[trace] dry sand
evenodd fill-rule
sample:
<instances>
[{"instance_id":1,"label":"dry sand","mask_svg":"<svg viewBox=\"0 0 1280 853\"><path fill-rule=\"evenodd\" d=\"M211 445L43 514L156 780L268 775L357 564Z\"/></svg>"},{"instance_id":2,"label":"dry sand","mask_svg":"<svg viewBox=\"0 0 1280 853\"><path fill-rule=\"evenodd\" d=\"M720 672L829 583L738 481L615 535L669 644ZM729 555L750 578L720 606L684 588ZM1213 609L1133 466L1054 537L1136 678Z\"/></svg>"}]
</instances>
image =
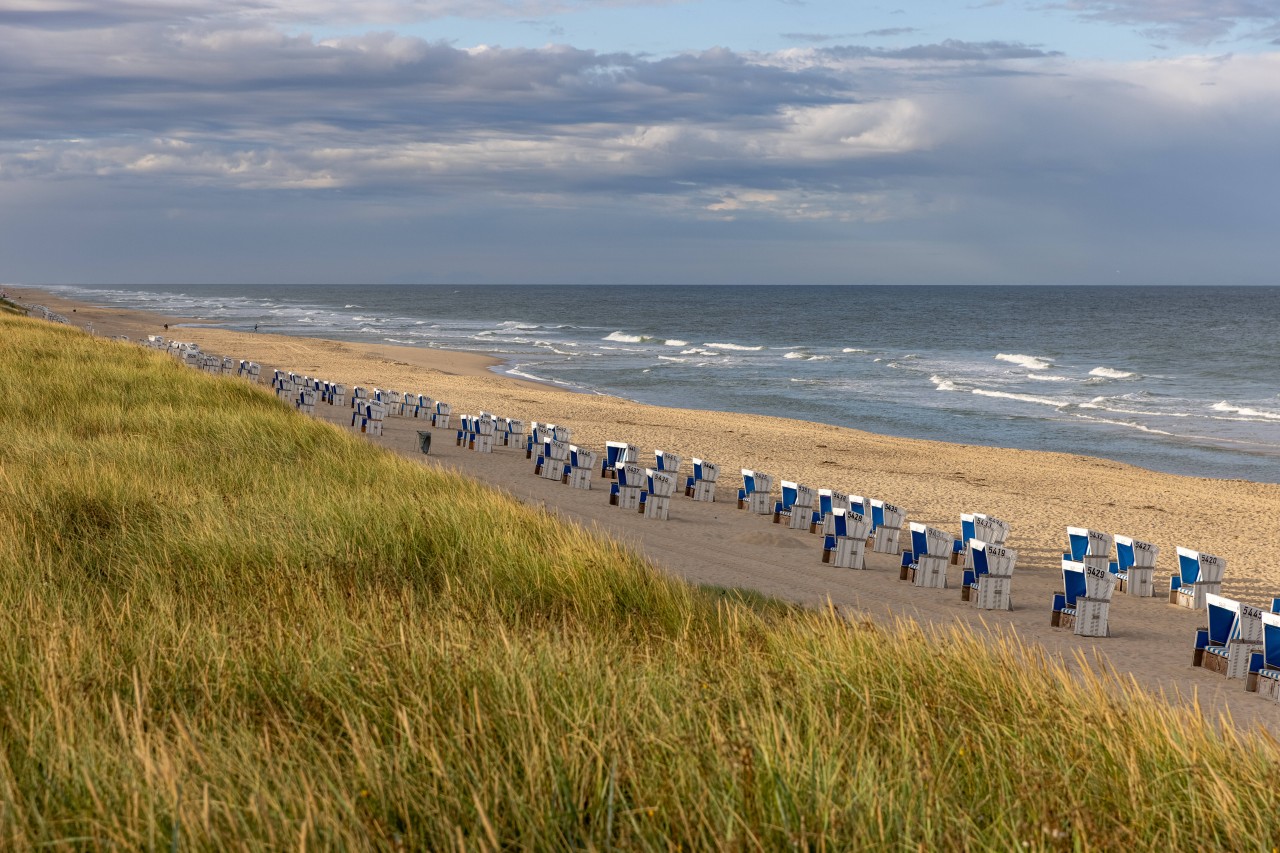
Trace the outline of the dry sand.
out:
<instances>
[{"instance_id":1,"label":"dry sand","mask_svg":"<svg viewBox=\"0 0 1280 853\"><path fill-rule=\"evenodd\" d=\"M655 447L690 457L719 462L722 471L715 505L674 497L668 522L653 521L608 505L606 485L583 492L536 477L523 452L500 448L490 456L455 447L452 431L436 430L430 456L418 453L419 420L388 418L383 437L371 440L429 464L451 467L635 545L659 566L694 583L745 587L806 604L832 603L879 620L905 616L927 623L965 622L981 630L1013 628L1020 637L1070 659L1078 653L1099 657L1148 688L1184 697L1197 696L1207 718L1227 710L1240 725L1257 723L1280 735L1280 707L1242 691L1244 685L1190 666L1194 636L1205 616L1167 603L1167 578L1176 568L1176 544L1228 558L1224 594L1269 608L1271 595L1280 595L1280 567L1266 558L1280 546L1280 485L1195 478L1158 473L1098 458L903 439L781 418L648 406L612 397L574 393L494 374L498 360L470 353L328 341L187 327L162 329L176 319L86 306L30 289L9 289L26 303L43 303L81 325L91 321L99 334L158 335L197 342L205 350L328 380L425 394L452 403L455 416L484 410L508 417L569 425L578 444L601 451L606 440L628 441L641 448L641 464L651 464ZM960 512L990 512L1012 523L1008 544L1019 551L1011 612L982 612L959 600L959 568L953 567L949 590L920 589L898 580L898 559L869 553L867 571L842 570L821 563L821 539L734 508L742 466L811 485L885 499L907 508L909 518L958 533ZM1155 599L1115 595L1108 639L1080 638L1049 626L1051 592L1061 588L1060 560L1069 524L1143 538L1159 545ZM350 412L319 405L321 417L345 424Z\"/></svg>"}]
</instances>

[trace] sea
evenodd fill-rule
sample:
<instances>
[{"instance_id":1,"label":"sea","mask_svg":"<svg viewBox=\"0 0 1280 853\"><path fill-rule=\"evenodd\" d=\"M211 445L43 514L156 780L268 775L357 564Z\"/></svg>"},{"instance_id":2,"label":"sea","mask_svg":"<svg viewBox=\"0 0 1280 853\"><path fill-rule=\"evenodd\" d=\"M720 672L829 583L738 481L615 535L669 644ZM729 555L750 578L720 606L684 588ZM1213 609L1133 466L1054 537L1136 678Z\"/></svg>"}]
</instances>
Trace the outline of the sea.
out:
<instances>
[{"instance_id":1,"label":"sea","mask_svg":"<svg viewBox=\"0 0 1280 853\"><path fill-rule=\"evenodd\" d=\"M1104 457L1168 473L1280 483L1280 288L1234 287L713 286L177 285L137 287L45 286L47 290L91 303L199 318L197 326L486 353L503 360L499 372L594 394L606 394L657 405L773 415L890 435Z\"/></svg>"}]
</instances>

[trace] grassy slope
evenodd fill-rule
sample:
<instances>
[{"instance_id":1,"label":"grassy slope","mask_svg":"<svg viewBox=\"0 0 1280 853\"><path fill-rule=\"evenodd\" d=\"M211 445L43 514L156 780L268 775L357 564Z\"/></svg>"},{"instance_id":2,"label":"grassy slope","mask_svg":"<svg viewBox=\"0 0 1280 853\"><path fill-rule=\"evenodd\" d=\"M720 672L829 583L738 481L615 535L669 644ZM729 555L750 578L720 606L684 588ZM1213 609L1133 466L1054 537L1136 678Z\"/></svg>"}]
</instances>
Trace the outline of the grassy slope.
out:
<instances>
[{"instance_id":1,"label":"grassy slope","mask_svg":"<svg viewBox=\"0 0 1280 853\"><path fill-rule=\"evenodd\" d=\"M628 552L457 477L428 470L291 412L257 389L200 375L158 355L38 322L0 317L0 387L8 389L0 429L0 846L21 848L73 838L94 845L396 847L775 847L794 844L833 849L898 847L1267 849L1279 833L1277 752L1270 742L1216 736L1146 697L1118 686L1073 682L1033 649L954 632L876 629L754 598L698 590L661 576Z\"/></svg>"}]
</instances>

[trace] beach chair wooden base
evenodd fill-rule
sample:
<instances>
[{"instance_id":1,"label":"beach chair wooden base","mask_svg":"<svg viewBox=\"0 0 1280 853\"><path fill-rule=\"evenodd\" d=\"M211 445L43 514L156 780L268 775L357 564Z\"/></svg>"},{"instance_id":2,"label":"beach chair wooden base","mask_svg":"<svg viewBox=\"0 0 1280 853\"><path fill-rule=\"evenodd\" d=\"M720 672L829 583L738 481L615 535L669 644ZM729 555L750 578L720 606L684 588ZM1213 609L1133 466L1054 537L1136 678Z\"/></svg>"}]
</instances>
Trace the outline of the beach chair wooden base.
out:
<instances>
[{"instance_id":1,"label":"beach chair wooden base","mask_svg":"<svg viewBox=\"0 0 1280 853\"><path fill-rule=\"evenodd\" d=\"M1177 589L1171 590L1169 594L1169 603L1194 610L1203 610L1207 607L1205 596L1209 594L1220 594L1221 582L1216 583L1206 583L1186 584Z\"/></svg>"},{"instance_id":2,"label":"beach chair wooden base","mask_svg":"<svg viewBox=\"0 0 1280 853\"><path fill-rule=\"evenodd\" d=\"M575 468L567 475L567 484L574 489L591 490L592 472L592 468L588 467L582 468Z\"/></svg>"},{"instance_id":3,"label":"beach chair wooden base","mask_svg":"<svg viewBox=\"0 0 1280 853\"><path fill-rule=\"evenodd\" d=\"M1071 630L1076 636L1103 637L1109 636L1108 619L1110 602L1077 598L1075 608L1054 612L1051 622L1051 626Z\"/></svg>"},{"instance_id":4,"label":"beach chair wooden base","mask_svg":"<svg viewBox=\"0 0 1280 853\"><path fill-rule=\"evenodd\" d=\"M977 582L972 588L968 599L977 609L992 610L1012 610L1010 590L1011 586L1011 576L1005 576L985 575L980 577Z\"/></svg>"},{"instance_id":5,"label":"beach chair wooden base","mask_svg":"<svg viewBox=\"0 0 1280 853\"><path fill-rule=\"evenodd\" d=\"M835 542L835 547L831 549L824 548L823 555L823 562L832 564L839 568L847 568L859 570L865 569L865 543L860 539L838 538Z\"/></svg>"},{"instance_id":6,"label":"beach chair wooden base","mask_svg":"<svg viewBox=\"0 0 1280 853\"><path fill-rule=\"evenodd\" d=\"M901 553L899 545L901 534L901 527L893 527L881 526L876 528L871 538L871 543L874 553L883 553L896 554Z\"/></svg>"},{"instance_id":7,"label":"beach chair wooden base","mask_svg":"<svg viewBox=\"0 0 1280 853\"><path fill-rule=\"evenodd\" d=\"M915 563L900 567L900 580L910 581L913 585L928 588L946 589L947 583L947 572L948 558L925 555L917 559Z\"/></svg>"},{"instance_id":8,"label":"beach chair wooden base","mask_svg":"<svg viewBox=\"0 0 1280 853\"><path fill-rule=\"evenodd\" d=\"M642 506L643 514L645 518L666 521L669 517L669 498L651 495L647 495Z\"/></svg>"},{"instance_id":9,"label":"beach chair wooden base","mask_svg":"<svg viewBox=\"0 0 1280 853\"><path fill-rule=\"evenodd\" d=\"M1271 701L1280 703L1280 678L1270 676L1280 675L1276 670L1269 670L1263 673L1250 673L1246 685L1246 691L1255 692L1260 696Z\"/></svg>"},{"instance_id":10,"label":"beach chair wooden base","mask_svg":"<svg viewBox=\"0 0 1280 853\"><path fill-rule=\"evenodd\" d=\"M715 498L715 481L710 481L698 480L690 487L686 489L686 495L696 501L705 502L714 502Z\"/></svg>"}]
</instances>

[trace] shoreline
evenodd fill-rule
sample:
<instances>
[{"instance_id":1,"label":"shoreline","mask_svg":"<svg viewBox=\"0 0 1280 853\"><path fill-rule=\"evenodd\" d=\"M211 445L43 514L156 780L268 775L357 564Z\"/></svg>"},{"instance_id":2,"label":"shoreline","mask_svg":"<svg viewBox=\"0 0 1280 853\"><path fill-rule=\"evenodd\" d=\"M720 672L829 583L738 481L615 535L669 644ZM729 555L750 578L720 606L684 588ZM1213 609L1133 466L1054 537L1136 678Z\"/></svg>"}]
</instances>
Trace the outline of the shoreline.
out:
<instances>
[{"instance_id":1,"label":"shoreline","mask_svg":"<svg viewBox=\"0 0 1280 853\"><path fill-rule=\"evenodd\" d=\"M1280 485L1164 474L1094 457L892 437L776 417L657 407L606 396L582 394L491 372L492 357L450 351L187 327L182 334L207 350L333 381L424 393L453 404L454 416L489 411L501 416L569 425L576 443L599 451L609 439L638 445L641 465L651 464L654 447L683 455L685 473L694 455L720 463L722 473L715 505L673 498L670 521L657 522L609 506L600 485L584 492L534 477L523 452L474 453L455 446L450 432L437 430L431 455L419 454L415 421L389 417L384 438L370 440L427 464L448 467L635 547L662 569L695 583L746 588L813 607L830 603L881 622L908 617L925 624L966 624L978 631L1009 631L1083 667L1095 655L1116 671L1131 675L1151 691L1198 698L1209 721L1225 707L1239 723L1259 723L1280 735L1280 710L1243 689L1242 685L1189 666L1194 638L1206 615L1165 603L1168 574L1176 569L1175 545L1197 548L1229 560L1222 594L1269 608L1271 596L1280 594L1280 569L1264 558L1271 547L1280 548ZM985 512L1008 520L1013 528L1007 543L1018 551L1012 611L977 611L960 601L958 589L922 589L898 581L897 562L890 554L868 555L868 572L834 568L820 561L821 538L734 509L739 468L750 468L809 485L885 499L907 508L908 518L958 534L960 512ZM1061 587L1060 558L1069 524L1132 536L1158 544L1155 599L1114 596L1110 638L1083 638L1049 627L1049 597ZM51 300L43 302L74 319L91 318L100 334L163 334L163 317ZM316 414L344 429L350 414L318 405ZM15 289L30 303L38 289Z\"/></svg>"}]
</instances>

